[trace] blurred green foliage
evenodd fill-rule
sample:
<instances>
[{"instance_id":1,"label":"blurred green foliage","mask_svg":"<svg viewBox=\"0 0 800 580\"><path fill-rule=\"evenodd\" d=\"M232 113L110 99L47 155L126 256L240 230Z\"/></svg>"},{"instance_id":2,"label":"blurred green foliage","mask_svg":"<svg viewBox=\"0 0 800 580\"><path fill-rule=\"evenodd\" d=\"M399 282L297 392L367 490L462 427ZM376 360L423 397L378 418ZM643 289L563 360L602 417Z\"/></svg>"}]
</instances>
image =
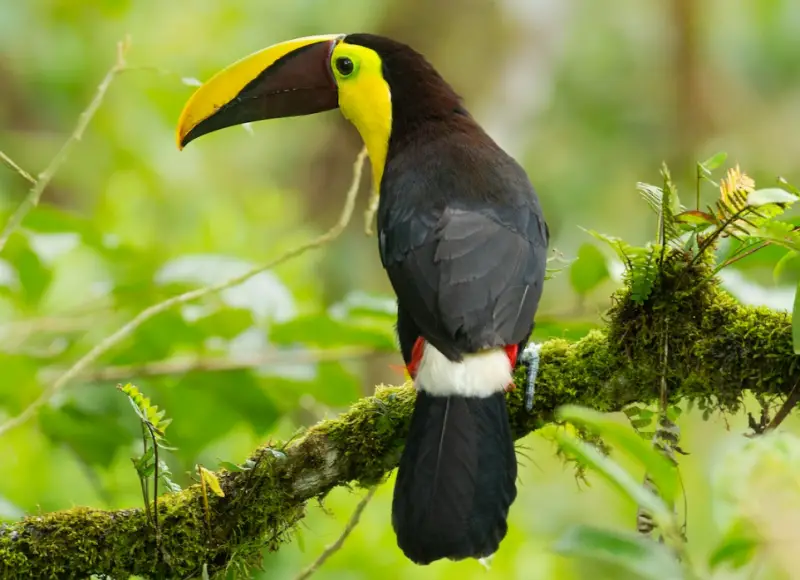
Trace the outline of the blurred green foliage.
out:
<instances>
[{"instance_id":1,"label":"blurred green foliage","mask_svg":"<svg viewBox=\"0 0 800 580\"><path fill-rule=\"evenodd\" d=\"M196 2L31 0L3 3L0 16L0 149L36 176L68 135L115 56L114 43L131 33L130 70L117 78L89 130L35 209L0 254L0 422L19 413L78 358L144 308L175 293L232 277L315 235L334 220L345 191L336 185L360 146L337 113L258 124L252 134L231 128L179 154L174 145L174 122L194 83L251 51L287 38L316 33L363 30L389 33L424 50L492 135L525 165L540 193L556 247L571 261L569 272L548 282L534 339L577 338L601 324L600 315L623 272L620 261L599 252L579 225L641 245L654 237L656 219L638 199L636 181L658 181L655 169L666 158L682 191L694 191L695 160L723 148L761 183L770 183L779 168L790 182L800 183L798 128L800 6L791 0L641 3L630 0L466 3L456 11L444 0L421 2L345 0L314 2ZM330 248L303 256L215 296L163 313L144 324L50 402L33 420L0 438L0 518L83 505L121 508L141 505L141 487L129 457L142 454L141 423L114 385L132 381L173 419L165 459L177 484L188 485L198 463L210 469L224 462L239 463L257 445L334 414L379 383L403 381L393 337L393 304L375 246L356 219L345 236ZM661 566L660 554L623 535L634 529L635 504L603 485L579 487L548 438L539 433L521 442L520 495L511 512L510 531L488 574L477 562L441 562L421 570L408 563L396 547L389 517L392 481L383 484L345 545L317 574L321 578L640 578L608 562L564 556L578 546L626 548L646 571ZM791 472L796 445L790 437L741 443L746 416L707 418L694 411L682 414L681 477L689 504L688 555L700 568L715 566L715 578L743 577L729 567L753 549L753 514L779 514L774 533L795 531L790 500L751 507L726 483L749 480L739 472L772 474L759 491ZM359 496L350 490L337 489L303 521L300 540L264 557L262 578L292 578L338 536ZM723 285L744 301L790 309L797 279L774 268L788 250L771 248L746 257L721 274ZM0 224L23 198L28 183L0 165ZM642 467L623 457L618 460L640 478ZM778 568L764 568L757 577L781 578ZM719 254L736 252L736 241L725 240ZM730 508L723 524L717 515L721 501ZM704 190L704 207L719 194Z\"/></svg>"}]
</instances>

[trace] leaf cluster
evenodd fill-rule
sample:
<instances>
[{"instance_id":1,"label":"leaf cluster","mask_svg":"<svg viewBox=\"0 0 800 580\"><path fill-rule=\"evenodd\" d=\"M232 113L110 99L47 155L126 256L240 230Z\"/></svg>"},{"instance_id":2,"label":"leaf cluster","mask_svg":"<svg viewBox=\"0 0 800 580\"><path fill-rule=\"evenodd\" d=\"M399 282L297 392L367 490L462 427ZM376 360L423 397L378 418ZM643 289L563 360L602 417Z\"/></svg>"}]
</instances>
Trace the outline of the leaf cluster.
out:
<instances>
[{"instance_id":1,"label":"leaf cluster","mask_svg":"<svg viewBox=\"0 0 800 580\"><path fill-rule=\"evenodd\" d=\"M636 533L591 526L580 525L570 528L556 544L556 550L571 557L609 565L631 577L656 580L667 578L676 580L723 577L727 570L769 571L775 578L792 572L795 559L791 542L785 542L785 532L800 523L800 488L797 483L800 454L800 439L791 434L772 432L752 439L738 438L710 469L713 490L711 510L716 514L716 535L709 551L700 558L690 559L685 550L685 540L673 507L681 485L676 464L649 444L632 428L616 421L608 415L581 407L565 406L556 415L567 424L587 429L633 463L634 467L647 473L654 486L644 485L611 455L603 452L562 428L557 431L556 439L564 452L573 456L610 485L625 499L649 511L663 534L663 543ZM654 418L638 408L628 414L648 423Z\"/></svg>"}]
</instances>

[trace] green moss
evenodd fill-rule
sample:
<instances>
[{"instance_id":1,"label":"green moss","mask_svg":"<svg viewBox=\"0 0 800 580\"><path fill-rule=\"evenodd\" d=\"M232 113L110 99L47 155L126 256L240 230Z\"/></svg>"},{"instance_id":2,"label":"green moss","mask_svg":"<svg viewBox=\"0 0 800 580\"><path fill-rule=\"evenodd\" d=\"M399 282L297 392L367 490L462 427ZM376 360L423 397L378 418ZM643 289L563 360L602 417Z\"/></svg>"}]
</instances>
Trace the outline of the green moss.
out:
<instances>
[{"instance_id":1,"label":"green moss","mask_svg":"<svg viewBox=\"0 0 800 580\"><path fill-rule=\"evenodd\" d=\"M694 399L729 412L737 410L746 389L763 396L785 395L798 378L791 340L791 323L788 315L763 308L743 307L718 286L718 281L712 277L708 260L691 265L689 255L674 251L667 255L661 275L649 299L641 304L632 301L627 288L619 292L609 313L608 342L621 351L617 354L624 355L624 373L629 381L636 381L640 399L657 395L662 372L666 379L672 399ZM665 345L667 350L666 366L663 357Z\"/></svg>"},{"instance_id":2,"label":"green moss","mask_svg":"<svg viewBox=\"0 0 800 580\"><path fill-rule=\"evenodd\" d=\"M414 402L416 398L415 390L410 385L405 387L377 387L375 396L363 399L351 407L350 411L335 421L324 422L317 427L340 451L344 456L349 469L345 477L363 486L368 487L380 481L397 465L409 424Z\"/></svg>"}]
</instances>

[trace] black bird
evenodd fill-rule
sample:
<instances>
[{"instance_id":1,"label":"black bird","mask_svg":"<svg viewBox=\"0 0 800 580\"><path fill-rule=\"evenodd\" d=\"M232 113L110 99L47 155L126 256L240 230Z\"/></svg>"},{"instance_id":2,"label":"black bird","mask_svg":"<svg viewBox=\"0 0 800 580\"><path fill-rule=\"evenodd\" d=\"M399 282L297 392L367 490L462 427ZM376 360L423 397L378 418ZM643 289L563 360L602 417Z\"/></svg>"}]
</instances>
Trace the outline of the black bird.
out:
<instances>
[{"instance_id":1,"label":"black bird","mask_svg":"<svg viewBox=\"0 0 800 580\"><path fill-rule=\"evenodd\" d=\"M311 36L278 44L244 58L216 75L193 95L180 117L177 139L180 148L198 137L228 126L265 119L310 114L339 107L362 135L372 163L374 186L380 193L378 223L380 256L398 299L397 331L404 360L418 393L394 491L392 519L399 547L414 563L427 564L440 559L482 558L493 554L506 534L508 509L516 497L517 464L504 393L513 386L512 371L531 334L545 276L548 231L538 198L523 168L494 142L467 111L459 97L422 55L402 43L371 34Z\"/></svg>"}]
</instances>

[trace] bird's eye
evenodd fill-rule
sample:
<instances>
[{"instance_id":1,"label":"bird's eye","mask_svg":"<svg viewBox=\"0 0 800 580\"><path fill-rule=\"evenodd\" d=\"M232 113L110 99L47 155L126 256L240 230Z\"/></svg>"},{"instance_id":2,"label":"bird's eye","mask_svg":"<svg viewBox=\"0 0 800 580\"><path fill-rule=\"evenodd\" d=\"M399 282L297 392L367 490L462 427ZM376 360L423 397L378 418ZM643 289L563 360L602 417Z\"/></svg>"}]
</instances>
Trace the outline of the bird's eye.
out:
<instances>
[{"instance_id":1,"label":"bird's eye","mask_svg":"<svg viewBox=\"0 0 800 580\"><path fill-rule=\"evenodd\" d=\"M354 63L350 58L346 57L340 57L336 59L336 67L340 74L345 77L349 75L353 72L354 68Z\"/></svg>"}]
</instances>

